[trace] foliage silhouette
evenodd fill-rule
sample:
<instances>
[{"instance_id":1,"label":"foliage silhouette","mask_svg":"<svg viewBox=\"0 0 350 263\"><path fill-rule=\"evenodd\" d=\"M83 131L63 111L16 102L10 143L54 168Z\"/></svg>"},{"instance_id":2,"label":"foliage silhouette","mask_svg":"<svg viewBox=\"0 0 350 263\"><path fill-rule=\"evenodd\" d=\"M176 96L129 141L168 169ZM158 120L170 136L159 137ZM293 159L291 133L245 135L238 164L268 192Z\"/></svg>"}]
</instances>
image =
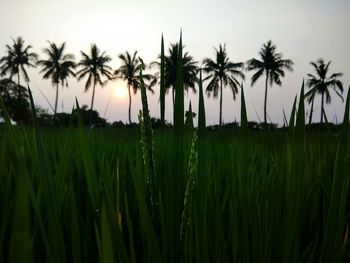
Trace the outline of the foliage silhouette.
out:
<instances>
[{"instance_id":1,"label":"foliage silhouette","mask_svg":"<svg viewBox=\"0 0 350 263\"><path fill-rule=\"evenodd\" d=\"M107 121L99 116L99 114L97 111L89 109L87 105L83 105L82 107L78 109L74 109L71 115L72 120L72 124L79 125L79 123L78 119L81 118L82 123L86 126L95 127L104 127L107 125ZM64 115L61 116L64 117Z\"/></svg>"},{"instance_id":2,"label":"foliage silhouette","mask_svg":"<svg viewBox=\"0 0 350 263\"><path fill-rule=\"evenodd\" d=\"M18 86L16 83L9 79L2 79L0 82L0 95L2 98L6 107L6 109L11 119L21 124L27 124L31 123L31 114L28 94L26 88L22 86ZM0 115L4 116L3 115L0 109Z\"/></svg>"},{"instance_id":3,"label":"foliage silhouette","mask_svg":"<svg viewBox=\"0 0 350 263\"><path fill-rule=\"evenodd\" d=\"M172 90L172 96L173 106L175 103L175 90L176 72L177 64L178 48L179 44L178 43L170 45L168 52L170 53L164 57L164 74L165 80L164 79L165 90L167 94L171 88ZM197 62L193 60L193 56L190 56L188 52L183 52L184 46L182 46L182 50L183 76L183 86L187 92L190 87L195 94L196 91L195 86L197 79L196 75L199 68L196 66ZM161 62L154 62L150 65L156 65L161 66ZM161 56L158 57L161 59Z\"/></svg>"},{"instance_id":4,"label":"foliage silhouette","mask_svg":"<svg viewBox=\"0 0 350 263\"><path fill-rule=\"evenodd\" d=\"M316 73L316 75L308 74L307 86L309 87L309 91L305 95L307 100L311 105L309 124L311 124L313 111L314 99L317 94L321 94L321 111L320 124L323 125L323 118L325 114L324 105L324 98L327 104L331 103L330 89L333 89L338 96L344 101L342 94L344 89L341 81L336 79L344 74L340 73L334 73L328 76L329 66L331 62L325 63L324 59L320 58L315 62L310 62Z\"/></svg>"},{"instance_id":5,"label":"foliage silhouette","mask_svg":"<svg viewBox=\"0 0 350 263\"><path fill-rule=\"evenodd\" d=\"M245 78L244 72L242 72L244 64L240 62L234 63L230 61L226 51L226 45L219 45L219 49L215 49L216 56L215 60L206 57L203 61L204 65L203 69L205 73L210 74L204 79L209 79L210 81L206 89L208 95L209 97L212 92L215 99L220 91L220 106L219 125L222 126L222 93L223 87L229 86L232 91L234 100L236 99L236 95L239 91L238 89L240 85L236 77L240 77L243 81Z\"/></svg>"},{"instance_id":6,"label":"foliage silhouette","mask_svg":"<svg viewBox=\"0 0 350 263\"><path fill-rule=\"evenodd\" d=\"M13 41L12 46L6 44L7 51L6 55L0 59L0 75L4 76L8 74L11 81L14 75L17 75L17 85L20 86L20 78L21 72L24 77L26 83L30 82L30 79L26 69L28 67L35 67L35 63L38 57L36 53L31 52L32 46L30 45L26 46L22 37L17 37L16 39L12 39ZM18 99L19 101L24 99L20 91L18 94ZM18 90L21 91L21 89Z\"/></svg>"},{"instance_id":7,"label":"foliage silhouette","mask_svg":"<svg viewBox=\"0 0 350 263\"><path fill-rule=\"evenodd\" d=\"M46 48L42 51L48 56L48 60L40 60L36 63L44 68L39 72L43 74L43 78L47 79L51 78L52 84L56 86L56 94L55 99L54 114L57 115L57 105L58 101L59 85L61 84L62 86L66 85L68 88L68 83L67 78L71 76L76 76L73 70L76 66L74 60L74 56L71 54L65 54L65 43L62 43L61 46L58 46L54 43L49 42L49 48Z\"/></svg>"},{"instance_id":8,"label":"foliage silhouette","mask_svg":"<svg viewBox=\"0 0 350 263\"><path fill-rule=\"evenodd\" d=\"M93 44L90 50L90 55L88 55L82 51L81 52L82 58L78 65L81 69L76 73L78 77L78 81L82 80L83 78L88 77L85 86L85 93L89 89L92 84L93 89L90 110L93 110L96 83L102 86L107 82L102 80L103 75L109 80L112 78L111 67L106 64L112 60L105 52L101 52L97 46Z\"/></svg>"},{"instance_id":9,"label":"foliage silhouette","mask_svg":"<svg viewBox=\"0 0 350 263\"><path fill-rule=\"evenodd\" d=\"M274 83L281 87L281 77L285 77L284 69L291 71L293 71L293 64L292 60L288 59L283 59L282 53L276 53L276 47L271 40L264 44L259 53L260 60L254 58L249 60L247 63L248 67L246 68L250 71L256 71L251 79L251 86L253 86L258 79L265 74L266 77L265 82L265 87L264 110L264 120L265 126L267 123L267 93L268 83L271 87Z\"/></svg>"},{"instance_id":10,"label":"foliage silhouette","mask_svg":"<svg viewBox=\"0 0 350 263\"><path fill-rule=\"evenodd\" d=\"M122 61L122 65L118 69L114 71L115 78L119 78L127 82L128 93L129 97L129 111L128 109L129 124L132 124L131 117L131 88L132 88L135 95L141 88L141 82L140 69L144 66L142 62L137 56L137 51L134 52L132 56L130 54L127 50L125 53L118 56L121 61ZM142 74L143 79L149 81L149 84L144 83L146 88L153 93L152 86L157 82L154 76L150 74Z\"/></svg>"}]
</instances>

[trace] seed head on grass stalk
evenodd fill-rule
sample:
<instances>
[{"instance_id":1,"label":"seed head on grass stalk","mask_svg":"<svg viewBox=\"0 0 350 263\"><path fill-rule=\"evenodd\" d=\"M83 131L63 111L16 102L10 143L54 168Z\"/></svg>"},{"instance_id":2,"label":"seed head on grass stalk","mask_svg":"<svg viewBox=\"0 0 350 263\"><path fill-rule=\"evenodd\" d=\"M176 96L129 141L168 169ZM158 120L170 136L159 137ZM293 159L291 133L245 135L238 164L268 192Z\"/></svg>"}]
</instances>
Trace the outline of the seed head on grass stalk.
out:
<instances>
[{"instance_id":1,"label":"seed head on grass stalk","mask_svg":"<svg viewBox=\"0 0 350 263\"><path fill-rule=\"evenodd\" d=\"M146 90L143 79L142 74L142 70L144 67L142 59L139 60L142 62L142 67L140 67L140 79L142 107L142 112L140 109L139 115L139 119L141 131L141 144L143 151L143 158L147 176L147 182L149 198L152 208L154 205L154 195L155 175L156 167L155 169L154 150L153 132L152 130L149 112L147 98Z\"/></svg>"},{"instance_id":2,"label":"seed head on grass stalk","mask_svg":"<svg viewBox=\"0 0 350 263\"><path fill-rule=\"evenodd\" d=\"M182 248L185 238L187 227L189 226L191 219L191 211L193 196L195 191L196 183L196 176L198 168L198 162L197 139L198 137L196 132L194 132L193 135L190 155L188 169L188 176L187 180L185 193L184 198L184 207L182 212L180 230L180 243Z\"/></svg>"}]
</instances>

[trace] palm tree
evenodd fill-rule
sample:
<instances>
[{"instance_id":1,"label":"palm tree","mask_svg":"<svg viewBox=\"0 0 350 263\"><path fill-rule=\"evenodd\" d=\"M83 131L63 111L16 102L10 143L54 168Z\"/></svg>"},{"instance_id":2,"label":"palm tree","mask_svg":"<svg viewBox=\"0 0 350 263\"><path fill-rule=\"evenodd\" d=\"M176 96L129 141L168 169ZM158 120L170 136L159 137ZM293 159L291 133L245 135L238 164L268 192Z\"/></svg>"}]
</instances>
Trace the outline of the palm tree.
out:
<instances>
[{"instance_id":1,"label":"palm tree","mask_svg":"<svg viewBox=\"0 0 350 263\"><path fill-rule=\"evenodd\" d=\"M330 87L332 88L343 101L342 92L343 94L343 86L341 81L336 79L344 74L340 73L334 73L327 77L328 73L330 61L326 64L323 59L319 59L315 62L310 62L316 72L316 76L312 74L308 74L307 84L310 90L304 96L309 100L307 101L312 103L311 108L311 115L313 110L313 104L314 98L316 94L321 94L321 116L320 121L322 125L323 122L323 117L325 113L324 108L324 98L327 104L331 103ZM310 117L309 124L311 121Z\"/></svg>"},{"instance_id":2,"label":"palm tree","mask_svg":"<svg viewBox=\"0 0 350 263\"><path fill-rule=\"evenodd\" d=\"M70 76L75 76L75 73L73 71L76 65L74 61L74 56L71 54L64 54L65 48L65 43L62 43L61 46L58 46L54 43L49 42L49 48L46 48L42 51L48 56L48 60L40 60L36 63L44 68L39 72L44 74L43 77L45 79L51 78L52 84L56 86L56 94L55 101L54 114L57 114L57 105L58 101L59 85L61 84L63 88L64 85L68 86L67 78Z\"/></svg>"},{"instance_id":3,"label":"palm tree","mask_svg":"<svg viewBox=\"0 0 350 263\"><path fill-rule=\"evenodd\" d=\"M175 88L176 73L178 49L178 43L175 44L171 44L168 55L164 57L164 66L165 88L167 94L172 87L172 94L173 106L175 102L175 91L174 86ZM194 58L187 53L189 52L183 52L183 81L186 92L190 87L194 93L196 92L195 85L197 81L196 75L199 68L195 65L198 63L192 59ZM160 62L154 62L150 65L157 64L160 68ZM160 60L160 55L159 58Z\"/></svg>"},{"instance_id":4,"label":"palm tree","mask_svg":"<svg viewBox=\"0 0 350 263\"><path fill-rule=\"evenodd\" d=\"M20 86L20 78L21 72L24 77L25 81L28 83L30 79L26 70L26 67L35 67L35 63L37 59L37 54L31 51L32 47L31 45L25 46L24 41L21 36L16 38L17 39L13 39L12 38L13 42L12 46L6 44L7 51L7 55L0 59L0 74L5 75L9 73L9 78L12 80L13 75L17 75L17 85ZM22 96L19 93L18 96Z\"/></svg>"},{"instance_id":5,"label":"palm tree","mask_svg":"<svg viewBox=\"0 0 350 263\"><path fill-rule=\"evenodd\" d=\"M119 78L126 81L128 90L129 98L129 111L128 109L129 122L131 125L131 87L135 95L141 87L140 76L140 70L144 68L143 61L137 57L137 51L134 52L132 56L126 50L125 54L121 54L118 56L122 63L122 65L114 72L115 78ZM148 89L153 93L152 87L155 83L155 79L152 75L148 74L142 74L143 79L151 81L150 85L145 84Z\"/></svg>"},{"instance_id":6,"label":"palm tree","mask_svg":"<svg viewBox=\"0 0 350 263\"><path fill-rule=\"evenodd\" d=\"M276 47L271 40L264 44L259 53L261 60L255 59L256 58L251 59L247 62L248 66L247 68L250 72L252 70L256 71L252 77L251 87L260 77L265 74L266 77L265 82L265 88L264 111L264 120L265 126L267 123L267 93L268 83L271 87L274 83L280 86L282 85L281 78L285 76L284 69L291 71L293 71L293 62L289 59L283 59L282 53L276 53Z\"/></svg>"},{"instance_id":7,"label":"palm tree","mask_svg":"<svg viewBox=\"0 0 350 263\"><path fill-rule=\"evenodd\" d=\"M90 56L81 51L82 58L78 65L81 69L76 73L78 76L78 82L85 77L88 76L85 86L85 93L89 89L92 84L93 90L92 96L91 105L90 109L93 110L93 106L94 100L96 83L102 86L107 82L103 82L101 78L104 76L106 76L108 80L112 78L111 67L106 64L111 61L111 58L104 52L101 53L96 44L92 44L90 51Z\"/></svg>"},{"instance_id":8,"label":"palm tree","mask_svg":"<svg viewBox=\"0 0 350 263\"><path fill-rule=\"evenodd\" d=\"M240 62L234 63L230 61L226 51L226 45L219 45L219 49L215 49L216 56L215 60L206 57L203 61L204 67L203 69L205 73L210 74L205 78L210 80L206 90L209 97L212 91L215 99L220 91L220 107L219 124L221 127L222 121L222 105L223 87L229 86L232 91L234 100L236 99L236 95L238 92L239 82L236 77L238 77L244 80L245 76L242 71L244 64Z\"/></svg>"}]
</instances>

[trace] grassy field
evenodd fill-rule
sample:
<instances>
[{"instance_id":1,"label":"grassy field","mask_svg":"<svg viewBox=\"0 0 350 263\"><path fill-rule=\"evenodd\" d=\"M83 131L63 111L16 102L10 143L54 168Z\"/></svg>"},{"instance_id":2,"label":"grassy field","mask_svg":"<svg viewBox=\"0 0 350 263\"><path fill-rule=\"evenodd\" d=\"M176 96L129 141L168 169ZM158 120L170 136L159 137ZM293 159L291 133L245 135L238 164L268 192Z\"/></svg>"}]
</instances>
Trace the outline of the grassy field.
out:
<instances>
[{"instance_id":1,"label":"grassy field","mask_svg":"<svg viewBox=\"0 0 350 263\"><path fill-rule=\"evenodd\" d=\"M171 130L165 131L158 130L154 132L155 174L153 185L153 202L149 197L147 172L144 164L140 130L125 130L73 128L58 130L46 130L8 127L1 130L0 153L0 209L1 213L0 236L0 262L166 262L191 261L204 262L342 262L349 256L348 231L349 216L348 185L349 169L348 156L341 156L338 148L342 136L328 131L305 133L303 138L297 138L289 132L245 132L218 131L207 133L194 140L192 131L185 132L183 144L183 171L174 175L177 158L172 150L175 136Z\"/></svg>"},{"instance_id":2,"label":"grassy field","mask_svg":"<svg viewBox=\"0 0 350 263\"><path fill-rule=\"evenodd\" d=\"M82 126L58 129L42 129L38 125L34 114L33 128L12 127L8 117L0 132L0 262L345 262L350 260L349 227L350 220L349 183L349 112L350 96L348 95L342 128L336 132L329 131L311 132L305 128L304 87L300 93L298 107L295 102L286 131L249 131L243 89L241 89L241 128L234 130L206 131L202 88L199 80L199 128L184 127L183 85L181 67L178 65L173 129L151 131L145 87L141 87L143 108L139 115L140 129L90 129ZM1 99L2 112L6 112ZM30 93L32 109L34 104Z\"/></svg>"}]
</instances>

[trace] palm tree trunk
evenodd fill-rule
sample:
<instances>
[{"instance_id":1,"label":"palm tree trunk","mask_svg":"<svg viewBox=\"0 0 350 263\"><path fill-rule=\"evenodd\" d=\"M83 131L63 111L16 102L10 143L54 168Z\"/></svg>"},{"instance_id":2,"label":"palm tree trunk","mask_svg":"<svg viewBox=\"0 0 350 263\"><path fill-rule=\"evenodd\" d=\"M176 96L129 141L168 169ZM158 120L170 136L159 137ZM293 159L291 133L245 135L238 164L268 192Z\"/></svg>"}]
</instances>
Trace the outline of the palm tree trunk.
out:
<instances>
[{"instance_id":1,"label":"palm tree trunk","mask_svg":"<svg viewBox=\"0 0 350 263\"><path fill-rule=\"evenodd\" d=\"M220 78L220 105L219 120L219 126L223 125L222 124L222 95L223 97L222 92L222 81Z\"/></svg>"},{"instance_id":2,"label":"palm tree trunk","mask_svg":"<svg viewBox=\"0 0 350 263\"><path fill-rule=\"evenodd\" d=\"M95 88L96 84L94 81L93 88L93 92L92 97L90 110L93 110L94 99L95 93Z\"/></svg>"},{"instance_id":3,"label":"palm tree trunk","mask_svg":"<svg viewBox=\"0 0 350 263\"><path fill-rule=\"evenodd\" d=\"M267 124L267 97L268 81L268 71L266 74L265 89L264 107L264 123L266 127Z\"/></svg>"},{"instance_id":4,"label":"palm tree trunk","mask_svg":"<svg viewBox=\"0 0 350 263\"><path fill-rule=\"evenodd\" d=\"M21 91L20 86L20 76L19 71L18 69L17 80L18 88L17 86L18 89L17 100L19 100L21 96L20 91L21 93L20 89Z\"/></svg>"},{"instance_id":5,"label":"palm tree trunk","mask_svg":"<svg viewBox=\"0 0 350 263\"><path fill-rule=\"evenodd\" d=\"M312 122L313 111L314 103L314 97L313 95L311 106L309 118L309 126Z\"/></svg>"},{"instance_id":6,"label":"palm tree trunk","mask_svg":"<svg viewBox=\"0 0 350 263\"><path fill-rule=\"evenodd\" d=\"M54 114L56 115L57 114L57 110L58 98L59 89L59 85L57 82L56 89L56 96L55 101Z\"/></svg>"},{"instance_id":7,"label":"palm tree trunk","mask_svg":"<svg viewBox=\"0 0 350 263\"><path fill-rule=\"evenodd\" d=\"M129 120L129 124L131 124L131 96L130 85L128 85L128 89L129 101L129 107L128 112Z\"/></svg>"},{"instance_id":8,"label":"palm tree trunk","mask_svg":"<svg viewBox=\"0 0 350 263\"><path fill-rule=\"evenodd\" d=\"M322 92L321 105L321 126L323 123L323 119L324 105L324 92Z\"/></svg>"}]
</instances>

